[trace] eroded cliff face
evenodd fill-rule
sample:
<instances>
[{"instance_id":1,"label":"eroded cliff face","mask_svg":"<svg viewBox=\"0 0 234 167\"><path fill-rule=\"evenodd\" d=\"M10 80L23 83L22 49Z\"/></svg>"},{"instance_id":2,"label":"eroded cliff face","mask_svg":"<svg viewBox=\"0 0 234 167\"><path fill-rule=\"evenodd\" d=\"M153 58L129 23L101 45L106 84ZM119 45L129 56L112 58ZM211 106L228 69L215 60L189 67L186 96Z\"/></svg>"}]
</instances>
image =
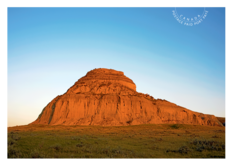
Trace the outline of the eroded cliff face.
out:
<instances>
[{"instance_id":1,"label":"eroded cliff face","mask_svg":"<svg viewBox=\"0 0 234 167\"><path fill-rule=\"evenodd\" d=\"M120 126L144 124L163 124L168 123L203 125L222 126L215 116L194 112L165 100L155 99L149 95L136 92L136 86L133 81L125 76L123 72L107 69L95 69L85 74L87 75L80 79L64 94L53 99L43 110L37 119L31 124L45 124L56 125L60 124L69 125L92 125L115 126Z\"/></svg>"}]
</instances>

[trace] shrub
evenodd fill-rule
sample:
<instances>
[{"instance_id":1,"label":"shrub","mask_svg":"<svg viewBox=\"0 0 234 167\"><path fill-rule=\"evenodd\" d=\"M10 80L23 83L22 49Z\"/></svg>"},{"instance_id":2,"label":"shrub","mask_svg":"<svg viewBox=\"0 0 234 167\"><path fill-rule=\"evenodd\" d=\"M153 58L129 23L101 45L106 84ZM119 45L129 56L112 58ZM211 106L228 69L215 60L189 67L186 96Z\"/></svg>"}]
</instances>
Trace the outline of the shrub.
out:
<instances>
[{"instance_id":1,"label":"shrub","mask_svg":"<svg viewBox=\"0 0 234 167\"><path fill-rule=\"evenodd\" d=\"M176 124L169 126L173 129L178 129L180 127Z\"/></svg>"},{"instance_id":2,"label":"shrub","mask_svg":"<svg viewBox=\"0 0 234 167\"><path fill-rule=\"evenodd\" d=\"M181 147L177 150L171 150L169 149L165 152L172 152L177 153L186 154L190 151L188 147L187 146L183 146Z\"/></svg>"},{"instance_id":3,"label":"shrub","mask_svg":"<svg viewBox=\"0 0 234 167\"><path fill-rule=\"evenodd\" d=\"M211 137L213 138L220 138L216 135L215 135L213 136Z\"/></svg>"},{"instance_id":4,"label":"shrub","mask_svg":"<svg viewBox=\"0 0 234 167\"><path fill-rule=\"evenodd\" d=\"M201 152L204 150L210 150L223 151L225 149L225 145L224 143L212 140L200 140L196 139L190 142L190 144L194 145L195 147L196 145L195 150Z\"/></svg>"},{"instance_id":5,"label":"shrub","mask_svg":"<svg viewBox=\"0 0 234 167\"><path fill-rule=\"evenodd\" d=\"M60 144L55 144L50 147L51 148L57 151L61 150L62 148Z\"/></svg>"},{"instance_id":6,"label":"shrub","mask_svg":"<svg viewBox=\"0 0 234 167\"><path fill-rule=\"evenodd\" d=\"M13 145L15 142L16 141L11 138L8 138L8 146Z\"/></svg>"},{"instance_id":7,"label":"shrub","mask_svg":"<svg viewBox=\"0 0 234 167\"><path fill-rule=\"evenodd\" d=\"M35 149L33 151L32 150L30 154L31 158L45 158L45 155L40 152L39 150Z\"/></svg>"},{"instance_id":8,"label":"shrub","mask_svg":"<svg viewBox=\"0 0 234 167\"><path fill-rule=\"evenodd\" d=\"M178 151L180 153L184 154L185 153L186 154L190 151L187 146L183 146L179 148Z\"/></svg>"},{"instance_id":9,"label":"shrub","mask_svg":"<svg viewBox=\"0 0 234 167\"><path fill-rule=\"evenodd\" d=\"M16 134L17 135L13 135L12 138L13 139L17 141L18 140L22 138L20 136Z\"/></svg>"},{"instance_id":10,"label":"shrub","mask_svg":"<svg viewBox=\"0 0 234 167\"><path fill-rule=\"evenodd\" d=\"M11 145L9 146L8 147L8 158L20 158L22 156L21 152L18 152L20 151L13 146Z\"/></svg>"},{"instance_id":11,"label":"shrub","mask_svg":"<svg viewBox=\"0 0 234 167\"><path fill-rule=\"evenodd\" d=\"M15 158L16 157L17 151L13 146L8 146L8 158Z\"/></svg>"}]
</instances>

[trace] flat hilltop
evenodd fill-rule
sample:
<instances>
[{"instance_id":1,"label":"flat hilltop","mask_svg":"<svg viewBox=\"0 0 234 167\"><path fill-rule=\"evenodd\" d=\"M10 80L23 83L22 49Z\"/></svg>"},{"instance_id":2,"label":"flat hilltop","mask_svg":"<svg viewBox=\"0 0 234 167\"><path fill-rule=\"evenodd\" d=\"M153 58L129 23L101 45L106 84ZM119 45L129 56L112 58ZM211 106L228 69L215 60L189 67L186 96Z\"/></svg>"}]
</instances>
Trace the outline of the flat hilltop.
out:
<instances>
[{"instance_id":1,"label":"flat hilltop","mask_svg":"<svg viewBox=\"0 0 234 167\"><path fill-rule=\"evenodd\" d=\"M86 126L76 125L72 126L64 125L32 125L8 127L8 158L225 158L225 127L195 125L175 124L166 124L150 125L113 126Z\"/></svg>"}]
</instances>

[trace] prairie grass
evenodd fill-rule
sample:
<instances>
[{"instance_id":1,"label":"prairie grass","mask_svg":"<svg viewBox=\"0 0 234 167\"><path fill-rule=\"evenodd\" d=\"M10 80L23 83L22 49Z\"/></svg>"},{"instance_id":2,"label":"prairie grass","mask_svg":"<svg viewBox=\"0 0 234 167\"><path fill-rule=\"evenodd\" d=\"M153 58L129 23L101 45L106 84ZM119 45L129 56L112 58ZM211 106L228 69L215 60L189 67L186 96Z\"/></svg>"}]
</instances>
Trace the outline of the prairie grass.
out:
<instances>
[{"instance_id":1,"label":"prairie grass","mask_svg":"<svg viewBox=\"0 0 234 167\"><path fill-rule=\"evenodd\" d=\"M225 158L225 127L200 126L198 125L176 125L164 124L162 125L137 125L108 127L96 126L66 126L58 125L54 126L44 125L33 125L10 127L8 129L8 158Z\"/></svg>"}]
</instances>

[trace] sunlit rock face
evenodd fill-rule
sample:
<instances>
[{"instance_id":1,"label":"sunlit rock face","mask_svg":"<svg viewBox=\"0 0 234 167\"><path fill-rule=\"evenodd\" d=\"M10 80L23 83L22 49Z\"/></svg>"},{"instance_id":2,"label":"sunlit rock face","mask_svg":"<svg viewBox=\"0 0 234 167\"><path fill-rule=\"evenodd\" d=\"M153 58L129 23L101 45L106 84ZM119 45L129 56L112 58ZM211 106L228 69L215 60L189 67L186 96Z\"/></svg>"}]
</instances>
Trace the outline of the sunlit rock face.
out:
<instances>
[{"instance_id":1,"label":"sunlit rock face","mask_svg":"<svg viewBox=\"0 0 234 167\"><path fill-rule=\"evenodd\" d=\"M136 85L132 80L125 76L123 72L110 69L99 68L89 71L85 76L81 78L71 87L70 87L66 93L55 98L45 107L37 119L30 124L69 125L91 125L114 126L139 125L140 124L190 124L199 125L222 126L215 116L211 115L207 115L189 110L165 100L155 99L147 94L138 93L136 90Z\"/></svg>"}]
</instances>

